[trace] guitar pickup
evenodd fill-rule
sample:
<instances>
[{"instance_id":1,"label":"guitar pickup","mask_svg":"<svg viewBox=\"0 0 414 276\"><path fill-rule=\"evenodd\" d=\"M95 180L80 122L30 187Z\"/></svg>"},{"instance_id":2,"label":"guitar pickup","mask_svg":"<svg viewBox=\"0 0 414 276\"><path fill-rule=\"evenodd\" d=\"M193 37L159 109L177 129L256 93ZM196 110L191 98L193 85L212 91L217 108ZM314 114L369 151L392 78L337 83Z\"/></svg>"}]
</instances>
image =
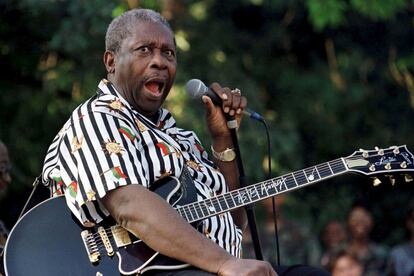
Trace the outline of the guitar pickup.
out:
<instances>
[{"instance_id":1,"label":"guitar pickup","mask_svg":"<svg viewBox=\"0 0 414 276\"><path fill-rule=\"evenodd\" d=\"M114 255L114 251L111 243L109 239L105 229L102 226L98 228L98 232L101 238L103 244L107 252L108 257L109 256L113 256Z\"/></svg>"},{"instance_id":2,"label":"guitar pickup","mask_svg":"<svg viewBox=\"0 0 414 276\"><path fill-rule=\"evenodd\" d=\"M115 225L111 227L112 236L113 236L115 243L118 248L121 247L129 245L132 243L131 239L127 230L122 227L118 225Z\"/></svg>"},{"instance_id":3,"label":"guitar pickup","mask_svg":"<svg viewBox=\"0 0 414 276\"><path fill-rule=\"evenodd\" d=\"M85 230L81 232L81 234L82 240L85 246L87 253L88 256L91 263L95 263L99 261L100 257L100 253L95 239L93 235L87 230Z\"/></svg>"}]
</instances>

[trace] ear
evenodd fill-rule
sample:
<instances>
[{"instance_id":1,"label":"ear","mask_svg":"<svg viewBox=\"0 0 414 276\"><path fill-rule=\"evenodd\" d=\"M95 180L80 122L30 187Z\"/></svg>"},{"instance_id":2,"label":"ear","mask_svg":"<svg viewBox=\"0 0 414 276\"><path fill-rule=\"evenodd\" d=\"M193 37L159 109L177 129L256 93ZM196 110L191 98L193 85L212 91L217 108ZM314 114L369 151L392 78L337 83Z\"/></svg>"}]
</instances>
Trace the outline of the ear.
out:
<instances>
[{"instance_id":1,"label":"ear","mask_svg":"<svg viewBox=\"0 0 414 276\"><path fill-rule=\"evenodd\" d=\"M110 74L115 72L115 53L109 50L106 50L104 54L103 59L106 69L109 75Z\"/></svg>"}]
</instances>

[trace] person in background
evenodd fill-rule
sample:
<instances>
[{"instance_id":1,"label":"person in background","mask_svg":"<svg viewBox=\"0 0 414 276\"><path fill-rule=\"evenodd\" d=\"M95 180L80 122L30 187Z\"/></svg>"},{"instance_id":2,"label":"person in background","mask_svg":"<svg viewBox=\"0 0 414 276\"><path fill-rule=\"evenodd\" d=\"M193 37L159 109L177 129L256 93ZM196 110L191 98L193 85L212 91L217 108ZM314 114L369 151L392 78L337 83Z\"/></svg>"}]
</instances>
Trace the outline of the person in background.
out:
<instances>
[{"instance_id":1,"label":"person in background","mask_svg":"<svg viewBox=\"0 0 414 276\"><path fill-rule=\"evenodd\" d=\"M372 240L370 235L374 225L374 221L371 212L366 204L360 203L358 202L353 205L348 215L347 221L347 225L350 237L349 243L346 248L347 252L356 256L363 266L363 275L368 276L387 275L391 270L388 253L386 249Z\"/></svg>"},{"instance_id":2,"label":"person in background","mask_svg":"<svg viewBox=\"0 0 414 276\"><path fill-rule=\"evenodd\" d=\"M338 220L335 219L328 221L323 229L321 237L321 241L323 245L324 251L322 255L320 263L322 267L327 268L330 262L330 259L333 253L344 246L345 242L346 244L347 236L346 229L343 223Z\"/></svg>"},{"instance_id":3,"label":"person in background","mask_svg":"<svg viewBox=\"0 0 414 276\"><path fill-rule=\"evenodd\" d=\"M278 229L280 254L280 260L282 265L288 265L303 264L315 266L319 266L319 263L321 251L316 236L312 234L309 228L302 224L293 220L285 215L286 201L289 197L285 194L281 194L275 197L276 213ZM259 225L258 230L264 259L273 264L277 263L275 236L274 231L274 223L272 199L267 199L260 203L264 208L265 217L263 222ZM247 236L243 248L244 256L253 257L254 249L251 239Z\"/></svg>"},{"instance_id":4,"label":"person in background","mask_svg":"<svg viewBox=\"0 0 414 276\"><path fill-rule=\"evenodd\" d=\"M408 204L407 214L405 222L408 232L409 236L409 240L406 242L398 245L392 248L391 253L391 258L393 265L393 270L397 276L410 276L414 275L414 198Z\"/></svg>"},{"instance_id":5,"label":"person in background","mask_svg":"<svg viewBox=\"0 0 414 276\"><path fill-rule=\"evenodd\" d=\"M363 266L361 262L356 255L350 253L344 250L340 250L333 254L331 259L328 265L329 269L333 276L362 276Z\"/></svg>"}]
</instances>

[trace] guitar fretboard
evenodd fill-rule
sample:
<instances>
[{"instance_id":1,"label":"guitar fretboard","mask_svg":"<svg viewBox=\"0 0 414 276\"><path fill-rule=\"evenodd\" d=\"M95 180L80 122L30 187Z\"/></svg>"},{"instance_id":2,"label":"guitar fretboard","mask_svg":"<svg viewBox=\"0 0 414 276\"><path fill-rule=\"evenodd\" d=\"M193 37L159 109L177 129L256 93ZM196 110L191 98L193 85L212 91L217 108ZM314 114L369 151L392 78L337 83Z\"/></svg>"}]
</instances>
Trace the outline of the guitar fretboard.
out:
<instances>
[{"instance_id":1,"label":"guitar fretboard","mask_svg":"<svg viewBox=\"0 0 414 276\"><path fill-rule=\"evenodd\" d=\"M335 160L304 169L255 184L219 195L215 197L177 207L176 209L179 214L190 223L197 221L225 212L274 196L278 194L300 188L344 173L348 171L343 158L340 158Z\"/></svg>"}]
</instances>

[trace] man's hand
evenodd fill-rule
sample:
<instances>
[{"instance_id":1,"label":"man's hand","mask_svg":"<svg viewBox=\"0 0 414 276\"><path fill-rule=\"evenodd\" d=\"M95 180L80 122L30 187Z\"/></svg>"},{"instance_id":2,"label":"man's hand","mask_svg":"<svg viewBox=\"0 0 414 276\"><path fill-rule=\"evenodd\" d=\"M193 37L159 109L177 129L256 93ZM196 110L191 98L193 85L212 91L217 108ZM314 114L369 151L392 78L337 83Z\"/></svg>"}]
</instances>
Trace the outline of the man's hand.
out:
<instances>
[{"instance_id":1,"label":"man's hand","mask_svg":"<svg viewBox=\"0 0 414 276\"><path fill-rule=\"evenodd\" d=\"M222 100L222 106L215 106L209 97L203 95L202 99L206 106L207 110L207 122L208 128L213 138L212 139L229 137L230 133L227 125L227 121L223 113L225 113L231 116L235 116L239 125L242 116L242 112L247 104L247 99L240 94L239 90L232 90L227 87L222 87L217 83L213 83L210 87L211 90L219 96Z\"/></svg>"},{"instance_id":2,"label":"man's hand","mask_svg":"<svg viewBox=\"0 0 414 276\"><path fill-rule=\"evenodd\" d=\"M243 259L231 258L226 261L219 269L217 273L218 276L277 276L277 273L273 269L269 262L255 260L251 259Z\"/></svg>"}]
</instances>

